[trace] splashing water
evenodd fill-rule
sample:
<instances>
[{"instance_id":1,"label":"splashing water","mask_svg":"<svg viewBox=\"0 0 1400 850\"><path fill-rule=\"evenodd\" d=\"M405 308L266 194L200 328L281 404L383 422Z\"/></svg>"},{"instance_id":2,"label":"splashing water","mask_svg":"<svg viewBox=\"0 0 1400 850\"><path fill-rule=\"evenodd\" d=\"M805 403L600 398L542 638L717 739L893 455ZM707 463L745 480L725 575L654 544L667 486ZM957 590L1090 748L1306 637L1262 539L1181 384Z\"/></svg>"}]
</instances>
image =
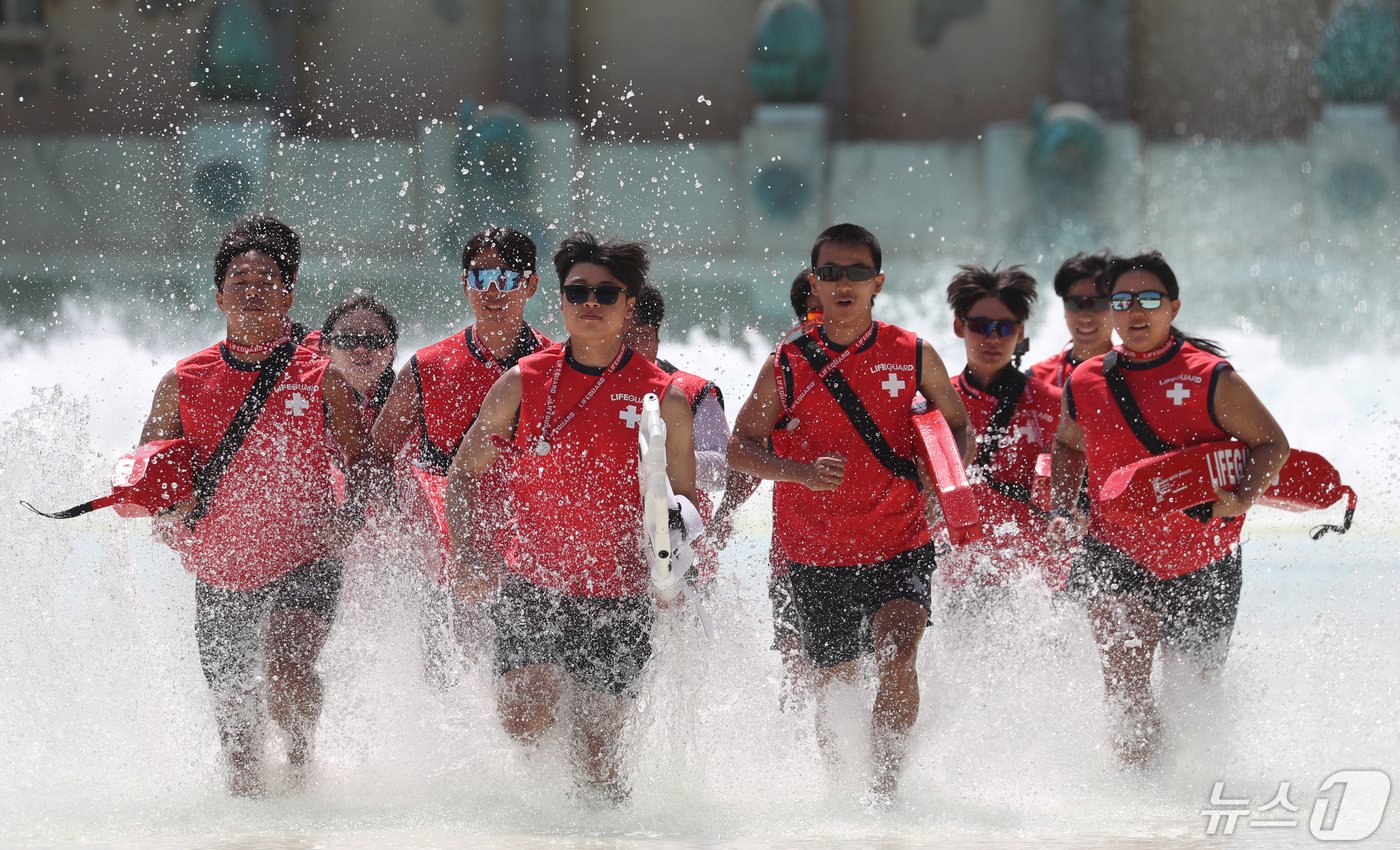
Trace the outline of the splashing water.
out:
<instances>
[{"instance_id":1,"label":"splashing water","mask_svg":"<svg viewBox=\"0 0 1400 850\"><path fill-rule=\"evenodd\" d=\"M1359 355L1322 367L1287 365L1269 337L1221 334L1237 365L1300 446L1326 453L1361 495L1356 527L1349 535L1310 542L1305 533L1321 516L1255 511L1246 534L1244 595L1232 654L1220 685L1206 688L1169 666L1162 671L1170 756L1154 775L1125 775L1114 768L1105 731L1097 658L1082 614L1030 586L1018 587L1007 607L981 622L938 611L921 647L922 709L894 810L872 817L859 804L871 691L855 684L836 691L848 774L830 776L818 756L809 709L777 710L781 670L772 641L766 593L768 499L762 491L745 507L711 600L720 638L708 643L689 611L664 612L630 733L634 800L620 811L597 811L573 799L562 742L553 739L532 759L509 741L496 720L489 663L468 662L457 686L439 694L424 682L419 648L414 557L393 547L351 555L339 616L321 662L328 697L318 733L317 777L304 793L251 803L225 797L215 731L193 638L193 579L148 534L148 523L102 513L60 524L19 509L18 498L61 507L101 493L111 460L133 442L159 377L179 355L92 328L0 353L0 507L10 554L0 595L0 801L0 842L8 846L529 847L550 844L627 847L907 846L930 841L974 846L1204 846L1212 783L1259 808L1288 780L1299 826L1265 832L1241 823L1234 838L1255 846L1311 846L1307 817L1324 777L1343 768L1400 769L1394 706L1400 698L1400 657L1394 643L1400 588L1390 572L1396 529L1394 380L1386 363ZM662 349L672 362L701 370L740 400L763 357L765 342L734 348L695 333ZM926 333L953 367L962 360L946 332ZM1366 843L1383 847L1399 834L1389 821Z\"/></svg>"}]
</instances>

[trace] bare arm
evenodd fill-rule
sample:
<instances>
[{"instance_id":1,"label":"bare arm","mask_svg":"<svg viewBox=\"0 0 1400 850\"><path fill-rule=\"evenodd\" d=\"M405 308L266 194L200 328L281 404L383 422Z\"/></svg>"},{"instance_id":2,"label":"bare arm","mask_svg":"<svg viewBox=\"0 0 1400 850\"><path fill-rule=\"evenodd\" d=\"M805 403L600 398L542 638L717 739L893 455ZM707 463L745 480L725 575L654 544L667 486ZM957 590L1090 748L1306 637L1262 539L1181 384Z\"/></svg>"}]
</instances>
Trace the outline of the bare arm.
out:
<instances>
[{"instance_id":1,"label":"bare arm","mask_svg":"<svg viewBox=\"0 0 1400 850\"><path fill-rule=\"evenodd\" d=\"M139 439L142 444L158 440L175 439L183 436L183 428L180 417L179 404L178 375L175 369L171 369L161 379L155 392L151 408Z\"/></svg>"},{"instance_id":2,"label":"bare arm","mask_svg":"<svg viewBox=\"0 0 1400 850\"><path fill-rule=\"evenodd\" d=\"M1235 370L1231 369L1220 376L1215 388L1214 405L1218 423L1229 435L1249 445L1249 452L1239 484L1233 492L1217 490L1218 499L1212 508L1215 517L1233 517L1244 513L1270 485L1289 456L1290 446L1282 428Z\"/></svg>"},{"instance_id":3,"label":"bare arm","mask_svg":"<svg viewBox=\"0 0 1400 850\"><path fill-rule=\"evenodd\" d=\"M371 435L371 451L377 464L388 466L399 450L421 425L421 404L418 387L413 375L413 368L410 362L404 365L397 374L385 404L375 421Z\"/></svg>"},{"instance_id":4,"label":"bare arm","mask_svg":"<svg viewBox=\"0 0 1400 850\"><path fill-rule=\"evenodd\" d=\"M758 377L754 389L740 410L728 446L728 462L731 469L762 479L800 483L812 489L829 490L838 486L844 471L844 459L831 457L818 458L812 465L778 457L768 447L769 437L781 415L774 370L765 364Z\"/></svg>"},{"instance_id":5,"label":"bare arm","mask_svg":"<svg viewBox=\"0 0 1400 850\"><path fill-rule=\"evenodd\" d=\"M666 425L666 447L667 473L673 493L688 499L693 504L698 504L696 492L696 459L693 438L693 422L688 400L678 388L671 386L667 391L661 403L661 416Z\"/></svg>"},{"instance_id":6,"label":"bare arm","mask_svg":"<svg viewBox=\"0 0 1400 850\"><path fill-rule=\"evenodd\" d=\"M943 415L961 451L963 464L967 465L975 456L976 445L966 410L961 398L952 384L943 361L930 344L924 340L921 344L921 370L920 391Z\"/></svg>"},{"instance_id":7,"label":"bare arm","mask_svg":"<svg viewBox=\"0 0 1400 850\"><path fill-rule=\"evenodd\" d=\"M334 444L340 450L346 469L346 505L326 530L332 548L337 549L346 545L362 525L374 467L369 452L369 434L361 413L356 393L338 369L331 367L326 369L322 379L322 392L327 414L327 428Z\"/></svg>"},{"instance_id":8,"label":"bare arm","mask_svg":"<svg viewBox=\"0 0 1400 850\"><path fill-rule=\"evenodd\" d=\"M465 436L448 470L445 504L453 551L453 584L463 597L481 599L491 592L498 577L482 570L487 561L471 550L472 538L470 532L476 511L476 483L500 453L492 437L512 438L521 400L521 380L518 368L512 368L494 383L484 399L477 418Z\"/></svg>"}]
</instances>

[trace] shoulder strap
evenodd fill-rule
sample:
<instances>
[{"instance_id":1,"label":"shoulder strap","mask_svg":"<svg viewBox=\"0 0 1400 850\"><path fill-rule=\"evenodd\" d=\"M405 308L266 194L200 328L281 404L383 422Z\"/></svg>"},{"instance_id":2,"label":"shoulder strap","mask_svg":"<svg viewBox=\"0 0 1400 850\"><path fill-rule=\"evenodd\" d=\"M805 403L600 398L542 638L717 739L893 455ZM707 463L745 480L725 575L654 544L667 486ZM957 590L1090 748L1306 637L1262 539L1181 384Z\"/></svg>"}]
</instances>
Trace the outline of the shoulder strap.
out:
<instances>
[{"instance_id":1,"label":"shoulder strap","mask_svg":"<svg viewBox=\"0 0 1400 850\"><path fill-rule=\"evenodd\" d=\"M1153 455L1159 455L1174 451L1177 447L1163 440L1151 429L1130 390L1118 362L1119 358L1118 352L1110 351L1104 356L1103 371L1106 382L1118 407L1129 427L1140 442Z\"/></svg>"},{"instance_id":2,"label":"shoulder strap","mask_svg":"<svg viewBox=\"0 0 1400 850\"><path fill-rule=\"evenodd\" d=\"M912 460L898 455L886 439L854 390L844 378L839 369L832 369L822 381L872 454L896 477L917 481L917 470ZM811 337L802 337L794 341L794 345L815 371L820 372L831 360Z\"/></svg>"},{"instance_id":3,"label":"shoulder strap","mask_svg":"<svg viewBox=\"0 0 1400 850\"><path fill-rule=\"evenodd\" d=\"M1027 383L1027 376L1013 369L1007 372L1001 383L997 397L997 403L973 465L979 468L990 470L990 466L1001 447L1008 428L1014 416ZM988 471L987 478L991 477Z\"/></svg>"},{"instance_id":4,"label":"shoulder strap","mask_svg":"<svg viewBox=\"0 0 1400 850\"><path fill-rule=\"evenodd\" d=\"M693 416L703 404L707 396L712 392L723 411L723 399L718 387L712 382L707 381L702 386L696 396L695 400L691 405L691 411Z\"/></svg>"},{"instance_id":5,"label":"shoulder strap","mask_svg":"<svg viewBox=\"0 0 1400 850\"><path fill-rule=\"evenodd\" d=\"M191 529L205 516L212 505L219 482L235 455L246 439L276 384L285 372L295 352L295 345L289 343L275 350L269 358L261 364L258 375L208 462L194 471L196 504L186 519L186 523Z\"/></svg>"}]
</instances>

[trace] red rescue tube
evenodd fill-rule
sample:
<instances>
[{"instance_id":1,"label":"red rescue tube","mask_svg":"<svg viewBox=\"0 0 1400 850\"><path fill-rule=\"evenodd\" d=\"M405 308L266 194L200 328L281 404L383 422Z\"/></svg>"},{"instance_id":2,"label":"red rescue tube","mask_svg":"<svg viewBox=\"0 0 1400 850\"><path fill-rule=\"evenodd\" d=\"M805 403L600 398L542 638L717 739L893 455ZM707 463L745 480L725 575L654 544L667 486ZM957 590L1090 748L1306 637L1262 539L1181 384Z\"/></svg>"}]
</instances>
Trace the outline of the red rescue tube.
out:
<instances>
[{"instance_id":1,"label":"red rescue tube","mask_svg":"<svg viewBox=\"0 0 1400 850\"><path fill-rule=\"evenodd\" d=\"M1108 514L1139 516L1185 509L1216 500L1215 489L1233 490L1242 474L1248 453L1247 445L1237 441L1222 441L1198 445L1145 459L1116 470L1105 480L1099 495L1100 506ZM1343 526L1321 525L1313 533L1314 540L1329 531L1343 533L1350 528L1356 504L1355 491L1342 483L1338 472L1325 458L1313 452L1293 449L1274 482L1257 500L1257 504L1295 512L1329 508L1344 498L1348 501Z\"/></svg>"},{"instance_id":2,"label":"red rescue tube","mask_svg":"<svg viewBox=\"0 0 1400 850\"><path fill-rule=\"evenodd\" d=\"M20 503L45 517L61 519L76 517L104 507L113 506L118 515L129 518L151 516L161 510L173 507L194 497L192 448L187 438L148 442L121 457L113 470L111 494L63 511L52 513L41 511L26 502Z\"/></svg>"},{"instance_id":3,"label":"red rescue tube","mask_svg":"<svg viewBox=\"0 0 1400 850\"><path fill-rule=\"evenodd\" d=\"M400 478L401 506L413 526L423 531L426 536L427 559L424 567L429 576L440 585L446 585L450 574L449 568L452 549L445 504L447 477L417 464L407 464L409 474Z\"/></svg>"},{"instance_id":4,"label":"red rescue tube","mask_svg":"<svg viewBox=\"0 0 1400 850\"><path fill-rule=\"evenodd\" d=\"M984 537L981 521L975 496L968 482L958 446L941 411L934 410L913 416L916 452L935 483L937 495L950 538L955 545L963 545L974 542Z\"/></svg>"}]
</instances>

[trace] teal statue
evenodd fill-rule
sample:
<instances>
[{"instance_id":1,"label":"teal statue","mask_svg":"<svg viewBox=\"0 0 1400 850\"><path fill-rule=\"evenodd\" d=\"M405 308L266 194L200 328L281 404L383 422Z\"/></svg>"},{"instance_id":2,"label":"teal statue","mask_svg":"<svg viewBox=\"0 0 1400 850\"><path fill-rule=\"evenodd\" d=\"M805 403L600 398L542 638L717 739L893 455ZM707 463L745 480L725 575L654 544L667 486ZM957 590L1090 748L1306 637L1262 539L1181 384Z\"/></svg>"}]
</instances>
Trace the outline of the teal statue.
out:
<instances>
[{"instance_id":1,"label":"teal statue","mask_svg":"<svg viewBox=\"0 0 1400 850\"><path fill-rule=\"evenodd\" d=\"M270 99L277 81L271 45L261 12L251 0L222 0L213 7L206 20L202 37L198 46L192 75L200 96L207 100L240 103L258 103Z\"/></svg>"},{"instance_id":2,"label":"teal statue","mask_svg":"<svg viewBox=\"0 0 1400 850\"><path fill-rule=\"evenodd\" d=\"M1064 201L1074 204L1085 204L1095 191L1107 154L1107 144L1101 119L1090 107L1075 103L1048 105L1042 100L1036 103L1032 116L1033 136L1027 156L1027 172L1033 184L1045 199Z\"/></svg>"},{"instance_id":3,"label":"teal statue","mask_svg":"<svg viewBox=\"0 0 1400 850\"><path fill-rule=\"evenodd\" d=\"M832 73L832 64L825 20L819 7L811 0L765 0L758 12L750 59L746 71L751 84L761 100L772 103L806 103L820 100Z\"/></svg>"},{"instance_id":4,"label":"teal statue","mask_svg":"<svg viewBox=\"0 0 1400 850\"><path fill-rule=\"evenodd\" d=\"M1314 67L1327 100L1334 103L1382 103L1390 98L1400 80L1400 28L1391 4L1378 0L1343 0L1334 9L1323 37L1321 54Z\"/></svg>"}]
</instances>

